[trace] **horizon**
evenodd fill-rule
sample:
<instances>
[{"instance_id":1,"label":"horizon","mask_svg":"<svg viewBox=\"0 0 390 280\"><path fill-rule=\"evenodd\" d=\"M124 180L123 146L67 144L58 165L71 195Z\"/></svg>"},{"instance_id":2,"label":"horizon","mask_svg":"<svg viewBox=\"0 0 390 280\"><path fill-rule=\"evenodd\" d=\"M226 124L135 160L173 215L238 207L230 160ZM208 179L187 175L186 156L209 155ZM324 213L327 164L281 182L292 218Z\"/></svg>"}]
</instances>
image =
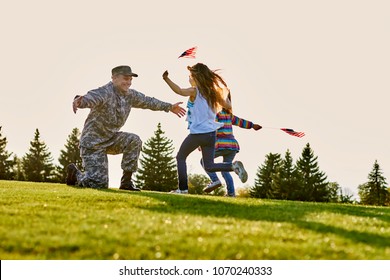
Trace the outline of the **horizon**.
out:
<instances>
[{"instance_id":1,"label":"horizon","mask_svg":"<svg viewBox=\"0 0 390 280\"><path fill-rule=\"evenodd\" d=\"M309 142L303 146L301 153L297 158L292 157L294 166L295 166L297 160L302 157L302 153L308 143L313 152L314 156L313 158L317 158L316 162L318 163L319 171L324 172L328 180L328 175L323 171L321 167L317 156L315 150L313 150ZM61 151L58 152L58 156L56 157L53 156L54 153L50 150L49 146L43 138L41 133L37 127L40 134L40 140L44 142L50 153L53 160L53 164L56 166L60 166L59 161L58 161ZM234 173L233 178L240 183L240 186L236 186L236 181L235 184L236 189L243 188L250 188L254 186L255 182L250 182L242 183L237 179ZM187 169L197 170L194 172L190 172L187 174L198 174L203 175L207 177L207 175L199 163L199 168L194 168L190 164ZM360 198L357 193L353 193L353 191L347 188L342 188L342 186L339 186L344 195L353 195L353 198L359 200ZM119 178L110 179L110 184L109 188L119 188ZM117 161L120 166L121 154L119 155L108 155L110 163L110 166L112 161ZM6 148L7 152L12 153L12 156L16 156L20 159L26 154L31 146L31 144L22 156L19 156L14 153ZM158 122L155 129L152 133L149 138L143 140L143 145L152 137L154 136L154 133L157 129ZM256 174L258 170L265 162L265 157L264 160L257 165ZM221 180L224 189L226 186L226 184L219 172L218 173ZM278 153L284 160L286 152L290 150L287 147L285 153ZM166 135L166 131L161 127L162 132L163 130L163 135L173 142L173 140ZM368 182L368 176L370 172L371 172L375 162L373 162L371 169L367 173L367 180L361 184ZM62 151L65 147L66 142L71 132L70 132L64 141ZM7 147L8 145L8 139L6 135L5 136L2 130L2 136L7 138ZM201 154L193 152L200 158ZM327 180L329 183L338 182L334 181ZM113 182L117 183L117 186L112 186ZM144 153L141 150L140 159ZM173 160L176 154L172 153ZM34 136L33 136L30 141L34 141ZM217 158L217 161L221 161L221 158ZM133 176L133 179L135 179L136 172ZM237 126L233 126L233 129L238 127ZM272 152L264 154L267 155ZM382 173L383 171L382 167L381 169ZM380 163L378 162L378 163L380 167ZM255 174L254 177L256 178ZM387 177L386 180L387 183Z\"/></svg>"}]
</instances>

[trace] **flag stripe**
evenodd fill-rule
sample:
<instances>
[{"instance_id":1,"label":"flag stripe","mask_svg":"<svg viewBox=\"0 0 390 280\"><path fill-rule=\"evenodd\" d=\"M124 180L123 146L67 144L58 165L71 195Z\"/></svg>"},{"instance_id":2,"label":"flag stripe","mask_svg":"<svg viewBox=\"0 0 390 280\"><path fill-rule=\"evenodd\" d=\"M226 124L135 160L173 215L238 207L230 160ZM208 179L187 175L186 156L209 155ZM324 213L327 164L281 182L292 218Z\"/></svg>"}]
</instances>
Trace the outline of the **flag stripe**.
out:
<instances>
[{"instance_id":1,"label":"flag stripe","mask_svg":"<svg viewBox=\"0 0 390 280\"><path fill-rule=\"evenodd\" d=\"M183 52L178 58L184 57L185 58L195 58L196 53L197 49L197 47L192 47L194 48L191 48Z\"/></svg>"},{"instance_id":2,"label":"flag stripe","mask_svg":"<svg viewBox=\"0 0 390 280\"><path fill-rule=\"evenodd\" d=\"M297 132L292 129L286 128L281 128L281 130L293 136L299 137L300 138L306 135L305 134L304 132Z\"/></svg>"}]
</instances>

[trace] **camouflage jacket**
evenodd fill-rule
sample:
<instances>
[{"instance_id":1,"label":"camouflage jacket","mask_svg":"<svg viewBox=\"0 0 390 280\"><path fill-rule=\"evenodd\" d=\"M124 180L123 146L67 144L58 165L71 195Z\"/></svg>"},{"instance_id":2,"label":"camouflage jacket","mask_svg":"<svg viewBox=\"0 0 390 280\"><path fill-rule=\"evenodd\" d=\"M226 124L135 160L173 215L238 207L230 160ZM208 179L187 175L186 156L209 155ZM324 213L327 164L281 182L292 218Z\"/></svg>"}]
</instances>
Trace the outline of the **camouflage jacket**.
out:
<instances>
[{"instance_id":1,"label":"camouflage jacket","mask_svg":"<svg viewBox=\"0 0 390 280\"><path fill-rule=\"evenodd\" d=\"M128 117L132 107L146 109L164 111L169 112L172 106L172 104L161 101L155 98L145 96L144 94L133 89L129 89L128 93L124 95L119 93L115 90L112 82L109 83L97 89L92 90L82 97L81 104L77 107L82 108L90 108L91 110L86 119L80 140L80 146L83 147L92 149L109 147L108 146L112 145L112 139L115 133L119 131L125 123Z\"/></svg>"}]
</instances>

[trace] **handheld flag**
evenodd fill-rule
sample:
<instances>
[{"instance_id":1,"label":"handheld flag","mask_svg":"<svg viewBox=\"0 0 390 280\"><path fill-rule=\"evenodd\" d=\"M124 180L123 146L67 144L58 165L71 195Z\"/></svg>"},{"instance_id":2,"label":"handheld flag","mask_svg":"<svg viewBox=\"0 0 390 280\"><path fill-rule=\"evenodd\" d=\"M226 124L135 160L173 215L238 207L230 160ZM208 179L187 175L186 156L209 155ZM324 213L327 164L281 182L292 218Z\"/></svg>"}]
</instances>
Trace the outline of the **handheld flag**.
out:
<instances>
[{"instance_id":1,"label":"handheld flag","mask_svg":"<svg viewBox=\"0 0 390 280\"><path fill-rule=\"evenodd\" d=\"M305 134L304 132L297 132L292 129L286 128L281 128L281 130L293 136L299 137L300 138L306 135Z\"/></svg>"},{"instance_id":2,"label":"handheld flag","mask_svg":"<svg viewBox=\"0 0 390 280\"><path fill-rule=\"evenodd\" d=\"M178 58L184 57L185 58L195 58L196 53L197 49L197 47L192 47L194 48L191 48L183 52Z\"/></svg>"}]
</instances>

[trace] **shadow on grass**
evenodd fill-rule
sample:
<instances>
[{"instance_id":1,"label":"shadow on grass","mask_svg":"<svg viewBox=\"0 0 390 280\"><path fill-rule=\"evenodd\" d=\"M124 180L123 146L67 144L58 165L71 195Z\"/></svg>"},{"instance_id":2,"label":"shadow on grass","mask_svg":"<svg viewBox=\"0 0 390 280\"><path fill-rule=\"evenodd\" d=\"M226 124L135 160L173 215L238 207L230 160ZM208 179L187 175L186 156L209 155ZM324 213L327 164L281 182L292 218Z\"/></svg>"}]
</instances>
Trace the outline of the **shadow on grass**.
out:
<instances>
[{"instance_id":1,"label":"shadow on grass","mask_svg":"<svg viewBox=\"0 0 390 280\"><path fill-rule=\"evenodd\" d=\"M390 223L390 209L381 209L379 216L377 208L367 208L363 206L343 205L320 203L312 203L292 201L263 200L254 200L254 204L246 205L232 201L204 198L200 196L183 195L172 195L164 193L148 192L129 193L128 194L147 197L159 200L164 202L164 204L145 207L139 207L151 211L155 211L160 213L197 215L211 217L227 217L241 220L277 222L294 224L301 228L324 234L334 234L350 240L382 248L390 246L390 238L386 237L382 235L355 230L351 230L307 220L307 215L311 214L327 212L359 217L370 218L380 220L388 224Z\"/></svg>"}]
</instances>

